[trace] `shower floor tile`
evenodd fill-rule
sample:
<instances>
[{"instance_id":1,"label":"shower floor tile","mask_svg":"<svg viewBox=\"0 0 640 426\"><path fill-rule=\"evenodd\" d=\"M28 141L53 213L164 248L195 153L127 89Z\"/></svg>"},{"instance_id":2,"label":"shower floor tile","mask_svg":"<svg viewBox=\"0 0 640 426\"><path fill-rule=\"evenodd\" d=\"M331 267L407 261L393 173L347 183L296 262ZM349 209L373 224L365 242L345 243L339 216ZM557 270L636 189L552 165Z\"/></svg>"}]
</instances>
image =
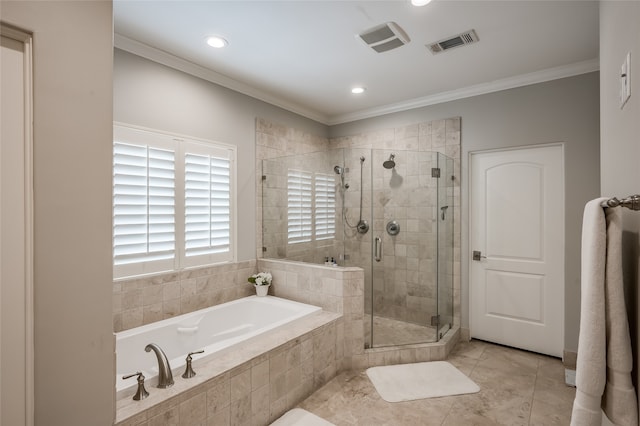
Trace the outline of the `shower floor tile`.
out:
<instances>
[{"instance_id":1,"label":"shower floor tile","mask_svg":"<svg viewBox=\"0 0 640 426\"><path fill-rule=\"evenodd\" d=\"M481 389L479 393L396 403L388 403L379 396L363 370L343 372L302 402L299 407L311 412L336 425L391 425L395 426L432 425L458 426L463 425L569 425L575 389L564 384L564 368L560 359L474 340L460 343L455 347L447 360L477 383Z\"/></svg>"},{"instance_id":2,"label":"shower floor tile","mask_svg":"<svg viewBox=\"0 0 640 426\"><path fill-rule=\"evenodd\" d=\"M423 326L402 321L378 316L373 316L373 329L374 331L372 347L377 347L412 344L419 343L432 342L436 342L436 328L429 326ZM365 313L364 329L366 342L371 342L371 315Z\"/></svg>"}]
</instances>

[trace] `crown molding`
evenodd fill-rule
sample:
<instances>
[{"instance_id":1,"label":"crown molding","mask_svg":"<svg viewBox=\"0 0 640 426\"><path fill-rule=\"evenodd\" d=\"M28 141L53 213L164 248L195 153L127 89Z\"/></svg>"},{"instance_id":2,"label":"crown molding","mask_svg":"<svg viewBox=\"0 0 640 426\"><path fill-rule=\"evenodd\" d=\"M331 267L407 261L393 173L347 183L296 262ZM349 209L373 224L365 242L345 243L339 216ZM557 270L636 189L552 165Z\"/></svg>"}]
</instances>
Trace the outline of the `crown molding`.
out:
<instances>
[{"instance_id":1,"label":"crown molding","mask_svg":"<svg viewBox=\"0 0 640 426\"><path fill-rule=\"evenodd\" d=\"M438 104L500 91L583 74L599 70L599 59L594 59L548 69L471 86L440 93L374 108L367 109L351 113L337 115L330 117L327 124L330 126L374 117Z\"/></svg>"},{"instance_id":2,"label":"crown molding","mask_svg":"<svg viewBox=\"0 0 640 426\"><path fill-rule=\"evenodd\" d=\"M183 59L164 51L118 34L114 34L114 47L197 77L273 105L323 124L330 126L433 105L500 91L583 74L599 70L599 62L597 58L589 60L489 82L382 106L362 110L350 113L328 116L300 105L287 101L229 77Z\"/></svg>"},{"instance_id":3,"label":"crown molding","mask_svg":"<svg viewBox=\"0 0 640 426\"><path fill-rule=\"evenodd\" d=\"M172 54L121 35L116 33L114 36L114 47L169 67L186 73L216 84L289 111L326 125L328 124L328 116L322 114L297 104L287 101L222 74L216 72L176 56Z\"/></svg>"}]
</instances>

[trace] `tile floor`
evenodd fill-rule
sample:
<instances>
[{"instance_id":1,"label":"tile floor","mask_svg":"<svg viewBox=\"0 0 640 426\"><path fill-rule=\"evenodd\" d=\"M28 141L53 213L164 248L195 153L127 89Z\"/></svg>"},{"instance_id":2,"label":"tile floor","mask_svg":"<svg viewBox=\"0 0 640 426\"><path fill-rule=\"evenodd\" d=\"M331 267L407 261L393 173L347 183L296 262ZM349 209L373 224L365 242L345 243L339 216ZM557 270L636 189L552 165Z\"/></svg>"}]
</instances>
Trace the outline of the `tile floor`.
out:
<instances>
[{"instance_id":1,"label":"tile floor","mask_svg":"<svg viewBox=\"0 0 640 426\"><path fill-rule=\"evenodd\" d=\"M342 373L302 402L299 406L337 425L394 425L438 425L455 426L478 425L541 425L548 426L569 424L575 389L564 384L564 369L559 359L474 340L470 342L459 343L447 360L480 385L481 392L474 394L428 399L397 403L389 403L381 399L363 370Z\"/></svg>"}]
</instances>

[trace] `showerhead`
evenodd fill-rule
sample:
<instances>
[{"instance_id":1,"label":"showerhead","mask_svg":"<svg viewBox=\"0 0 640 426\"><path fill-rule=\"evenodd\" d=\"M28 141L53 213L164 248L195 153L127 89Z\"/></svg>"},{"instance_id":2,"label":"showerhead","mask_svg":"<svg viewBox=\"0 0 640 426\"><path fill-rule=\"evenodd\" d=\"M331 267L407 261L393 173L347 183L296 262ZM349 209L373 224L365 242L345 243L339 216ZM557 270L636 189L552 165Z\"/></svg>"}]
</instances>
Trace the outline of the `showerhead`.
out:
<instances>
[{"instance_id":1,"label":"showerhead","mask_svg":"<svg viewBox=\"0 0 640 426\"><path fill-rule=\"evenodd\" d=\"M387 169L392 169L394 168L396 164L394 160L395 156L394 154L391 154L388 160L384 161L383 163L383 167Z\"/></svg>"},{"instance_id":2,"label":"showerhead","mask_svg":"<svg viewBox=\"0 0 640 426\"><path fill-rule=\"evenodd\" d=\"M342 175L343 171L343 168L340 166L336 165L334 168L334 172L339 175Z\"/></svg>"}]
</instances>

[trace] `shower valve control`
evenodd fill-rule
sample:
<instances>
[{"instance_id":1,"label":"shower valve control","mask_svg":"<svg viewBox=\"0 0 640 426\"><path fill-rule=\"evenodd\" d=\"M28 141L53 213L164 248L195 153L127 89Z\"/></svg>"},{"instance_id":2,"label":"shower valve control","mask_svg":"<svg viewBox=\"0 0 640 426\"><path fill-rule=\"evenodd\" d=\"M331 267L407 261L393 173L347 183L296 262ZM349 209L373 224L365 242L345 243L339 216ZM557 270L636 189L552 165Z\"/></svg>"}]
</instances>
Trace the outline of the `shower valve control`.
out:
<instances>
[{"instance_id":1,"label":"shower valve control","mask_svg":"<svg viewBox=\"0 0 640 426\"><path fill-rule=\"evenodd\" d=\"M486 258L486 256L483 256L481 253L481 251L473 251L472 254L472 259L475 261L481 261L482 258Z\"/></svg>"},{"instance_id":2,"label":"shower valve control","mask_svg":"<svg viewBox=\"0 0 640 426\"><path fill-rule=\"evenodd\" d=\"M400 231L400 226L398 222L394 220L393 220L389 222L388 222L386 226L387 233L392 236L393 236L397 235Z\"/></svg>"}]
</instances>

